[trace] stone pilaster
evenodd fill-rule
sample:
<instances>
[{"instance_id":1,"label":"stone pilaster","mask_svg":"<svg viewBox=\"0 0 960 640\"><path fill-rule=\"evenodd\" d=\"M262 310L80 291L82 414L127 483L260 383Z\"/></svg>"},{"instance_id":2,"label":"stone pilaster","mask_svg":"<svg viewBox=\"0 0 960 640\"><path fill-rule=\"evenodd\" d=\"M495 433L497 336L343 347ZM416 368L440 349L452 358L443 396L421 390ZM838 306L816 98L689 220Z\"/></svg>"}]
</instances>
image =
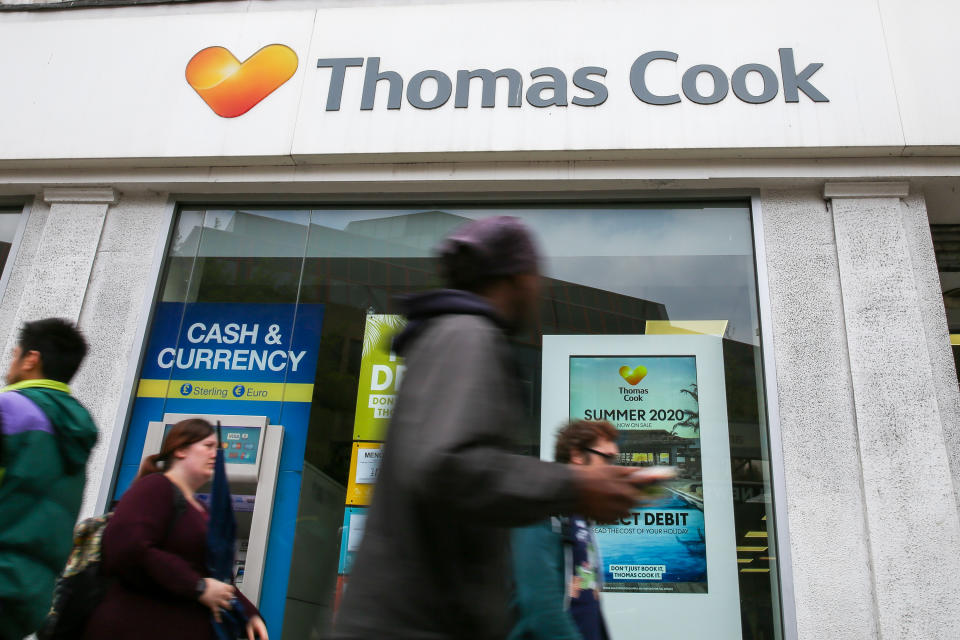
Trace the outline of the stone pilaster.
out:
<instances>
[{"instance_id":1,"label":"stone pilaster","mask_svg":"<svg viewBox=\"0 0 960 640\"><path fill-rule=\"evenodd\" d=\"M922 298L911 257L910 238L903 224L902 198L907 196L907 183L827 184L823 195L831 201L836 242L865 500L868 534L878 614L879 637L885 640L904 639L948 640L960 637L960 592L955 588L960 569L960 524L921 303ZM840 538L851 534L841 528L823 531L825 536Z\"/></svg>"},{"instance_id":2,"label":"stone pilaster","mask_svg":"<svg viewBox=\"0 0 960 640\"><path fill-rule=\"evenodd\" d=\"M800 191L764 190L761 201L778 390L778 396L767 401L779 403L780 426L787 504L777 508L787 513L798 639L802 640L875 640L878 636L856 420L844 324L840 276L831 215L821 193L815 190Z\"/></svg>"},{"instance_id":3,"label":"stone pilaster","mask_svg":"<svg viewBox=\"0 0 960 640\"><path fill-rule=\"evenodd\" d=\"M79 318L108 207L117 201L117 193L111 188L50 188L43 191L43 202L49 207L32 259L22 267L27 270L6 346L5 359L15 343L17 331L23 322L53 316L76 322ZM17 267L21 265L18 255Z\"/></svg>"}]
</instances>

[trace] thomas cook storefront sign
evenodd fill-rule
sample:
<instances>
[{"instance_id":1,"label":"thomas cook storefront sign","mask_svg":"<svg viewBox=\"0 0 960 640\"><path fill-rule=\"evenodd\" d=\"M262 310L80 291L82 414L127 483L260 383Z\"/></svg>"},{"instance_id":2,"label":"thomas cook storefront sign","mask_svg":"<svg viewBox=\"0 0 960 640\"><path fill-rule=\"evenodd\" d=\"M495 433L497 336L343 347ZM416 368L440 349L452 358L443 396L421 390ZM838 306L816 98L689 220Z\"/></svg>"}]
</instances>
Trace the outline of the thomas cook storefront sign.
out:
<instances>
[{"instance_id":1,"label":"thomas cook storefront sign","mask_svg":"<svg viewBox=\"0 0 960 640\"><path fill-rule=\"evenodd\" d=\"M910 101L905 86L936 84L933 68L914 64L898 35L887 38L877 12L864 4L818 1L785 21L783 12L770 2L697 3L695 12L675 3L498 1L488 2L378 3L259 3L248 11L174 11L150 17L128 10L64 25L62 37L50 38L52 19L0 25L0 67L13 91L0 100L0 121L17 124L0 129L0 163L72 159L85 163L129 159L181 166L311 165L464 161L529 160L621 160L711 150L719 156L885 155L926 141L924 132L953 127L932 101ZM63 94L91 96L63 109Z\"/></svg>"},{"instance_id":2,"label":"thomas cook storefront sign","mask_svg":"<svg viewBox=\"0 0 960 640\"><path fill-rule=\"evenodd\" d=\"M460 69L452 72L426 68L405 79L398 71L390 70L380 57L318 58L316 68L330 71L324 110L340 111L348 74L363 74L359 110L374 111L378 92L386 93L386 110L400 110L405 100L413 109L430 110L448 106L461 110L479 103L481 108L521 108L525 101L530 107L597 107L607 101L611 90L626 90L626 86L608 88L605 81L608 71L602 66L586 66L570 71L546 65L524 73L513 67ZM830 100L815 86L813 77L824 64L817 62L798 65L793 48L779 48L779 69L750 61L729 70L710 64L685 65L679 53L667 50L648 51L635 59L629 69L629 89L638 101L651 105L666 106L687 101L701 105L715 105L732 94L742 102L753 105L768 103L780 95L785 103L798 103L803 98L819 104ZM241 62L223 46L208 47L195 54L186 66L186 81L216 114L227 119L245 114L295 75L299 63L295 51L282 44L269 44ZM655 89L648 83L648 72L657 65L683 65L678 87Z\"/></svg>"}]
</instances>

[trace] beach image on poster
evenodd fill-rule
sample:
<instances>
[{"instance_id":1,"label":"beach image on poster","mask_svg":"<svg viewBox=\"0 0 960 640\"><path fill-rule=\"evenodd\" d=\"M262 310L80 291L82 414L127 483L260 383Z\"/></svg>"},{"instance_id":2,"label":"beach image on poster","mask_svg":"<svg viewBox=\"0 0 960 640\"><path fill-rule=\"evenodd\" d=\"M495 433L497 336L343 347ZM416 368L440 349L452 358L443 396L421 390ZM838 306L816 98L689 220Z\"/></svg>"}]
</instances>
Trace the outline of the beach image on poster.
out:
<instances>
[{"instance_id":1,"label":"beach image on poster","mask_svg":"<svg viewBox=\"0 0 960 640\"><path fill-rule=\"evenodd\" d=\"M619 429L620 464L636 466L671 465L677 469L677 477L661 486L654 498L638 506L629 517L614 523L597 523L594 529L600 553L604 611L614 640L648 635L666 640L696 637L740 640L739 594L721 338L696 335L548 336L543 337L543 375L541 425L541 456L553 459L556 429L569 419L607 420Z\"/></svg>"}]
</instances>

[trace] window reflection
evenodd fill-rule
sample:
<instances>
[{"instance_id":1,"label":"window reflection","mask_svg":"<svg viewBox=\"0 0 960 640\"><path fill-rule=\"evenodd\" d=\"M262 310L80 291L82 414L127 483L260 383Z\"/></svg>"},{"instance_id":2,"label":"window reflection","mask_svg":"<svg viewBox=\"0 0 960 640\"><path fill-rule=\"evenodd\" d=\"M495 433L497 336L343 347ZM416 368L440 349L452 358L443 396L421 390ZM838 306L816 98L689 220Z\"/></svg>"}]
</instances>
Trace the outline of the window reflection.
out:
<instances>
[{"instance_id":1,"label":"window reflection","mask_svg":"<svg viewBox=\"0 0 960 640\"><path fill-rule=\"evenodd\" d=\"M724 325L723 345L737 542L742 610L744 639L780 638L775 541L769 479L751 219L746 203L674 203L627 205L377 208L373 207L185 209L179 213L165 273L163 300L186 302L293 302L324 305L324 319L304 457L304 466L282 637L300 639L323 633L329 625L337 582L337 567L366 315L399 313L396 297L438 286L431 250L448 232L468 220L497 214L519 216L535 231L544 254L544 285L538 325L513 341L527 404L526 427L517 437L523 453L539 455L542 334L645 334L650 321L711 321ZM644 461L657 462L660 451L653 447ZM686 452L684 464L696 462L694 453Z\"/></svg>"},{"instance_id":2,"label":"window reflection","mask_svg":"<svg viewBox=\"0 0 960 640\"><path fill-rule=\"evenodd\" d=\"M8 208L0 208L0 272L2 272L10 255L17 229L20 223L22 212L20 209Z\"/></svg>"},{"instance_id":3,"label":"window reflection","mask_svg":"<svg viewBox=\"0 0 960 640\"><path fill-rule=\"evenodd\" d=\"M957 370L960 370L960 225L952 224L939 224L931 226L934 247L944 299L945 308L953 353Z\"/></svg>"}]
</instances>

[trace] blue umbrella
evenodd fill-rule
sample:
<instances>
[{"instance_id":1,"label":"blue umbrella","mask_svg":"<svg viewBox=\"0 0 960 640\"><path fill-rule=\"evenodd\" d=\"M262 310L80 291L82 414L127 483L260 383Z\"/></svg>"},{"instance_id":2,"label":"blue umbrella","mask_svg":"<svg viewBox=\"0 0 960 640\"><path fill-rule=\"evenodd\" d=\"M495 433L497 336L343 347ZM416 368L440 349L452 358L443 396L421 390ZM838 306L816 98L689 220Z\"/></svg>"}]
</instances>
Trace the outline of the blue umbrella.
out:
<instances>
[{"instance_id":1,"label":"blue umbrella","mask_svg":"<svg viewBox=\"0 0 960 640\"><path fill-rule=\"evenodd\" d=\"M209 518L207 538L207 567L211 578L231 584L235 556L236 524L226 472L224 455L221 441L220 422L217 421L217 439L218 443L209 509ZM211 616L216 638L220 640L233 640L246 637L247 617L239 600L235 597L231 602L231 610L220 610L221 621L218 622Z\"/></svg>"}]
</instances>

